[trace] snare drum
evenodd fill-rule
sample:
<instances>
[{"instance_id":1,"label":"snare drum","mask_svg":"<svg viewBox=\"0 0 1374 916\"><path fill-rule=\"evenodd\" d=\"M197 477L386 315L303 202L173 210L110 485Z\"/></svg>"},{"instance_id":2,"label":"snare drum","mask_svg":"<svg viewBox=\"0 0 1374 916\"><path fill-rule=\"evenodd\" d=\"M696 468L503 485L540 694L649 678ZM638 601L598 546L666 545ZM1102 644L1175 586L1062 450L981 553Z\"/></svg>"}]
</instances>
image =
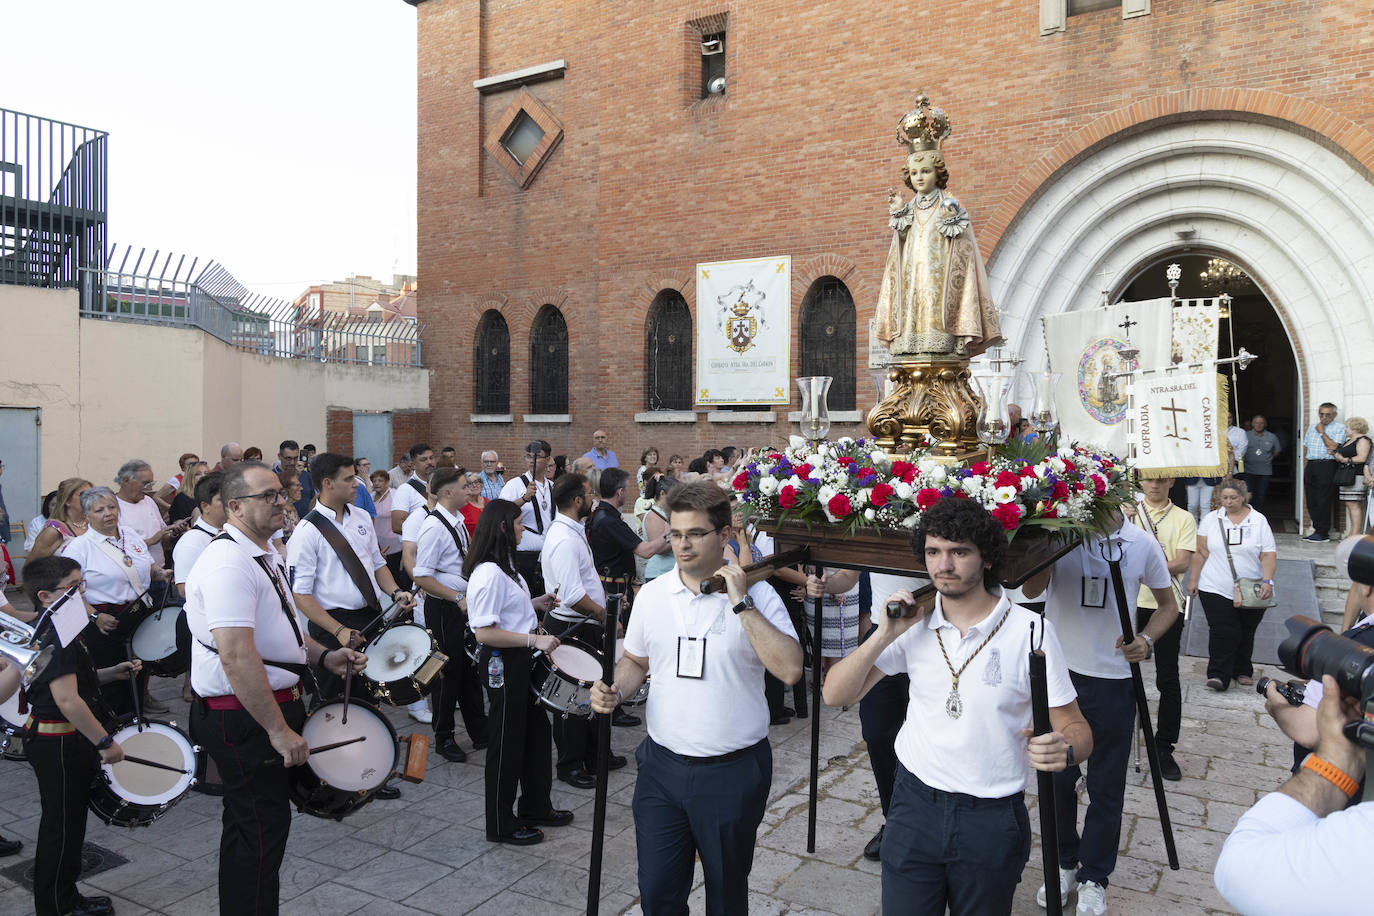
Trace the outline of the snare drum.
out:
<instances>
[{"instance_id":1,"label":"snare drum","mask_svg":"<svg viewBox=\"0 0 1374 916\"><path fill-rule=\"evenodd\" d=\"M110 732L126 754L168 765L184 773L150 767L127 760L114 764L103 764L92 788L88 804L91 811L107 824L129 827L146 826L170 810L194 786L200 750L181 729L168 722L134 719Z\"/></svg>"},{"instance_id":2,"label":"snare drum","mask_svg":"<svg viewBox=\"0 0 1374 916\"><path fill-rule=\"evenodd\" d=\"M620 706L638 706L646 704L650 686L650 675L646 673L644 680L634 694L622 699ZM616 644L616 661L618 665L625 652L623 638L618 638Z\"/></svg>"},{"instance_id":3,"label":"snare drum","mask_svg":"<svg viewBox=\"0 0 1374 916\"><path fill-rule=\"evenodd\" d=\"M305 764L288 769L291 797L300 811L319 817L341 819L369 802L393 775L398 766L398 741L396 731L375 706L356 699L349 701L347 725L342 720L343 700L339 698L321 704L310 711L301 733L311 747L319 747L361 737L367 740L309 756Z\"/></svg>"},{"instance_id":4,"label":"snare drum","mask_svg":"<svg viewBox=\"0 0 1374 916\"><path fill-rule=\"evenodd\" d=\"M592 684L602 677L602 653L590 644L573 637L569 637L551 652L538 654L531 665L530 686L536 700L555 713L588 717L592 715L590 693Z\"/></svg>"},{"instance_id":5,"label":"snare drum","mask_svg":"<svg viewBox=\"0 0 1374 916\"><path fill-rule=\"evenodd\" d=\"M132 640L134 655L142 661L145 670L151 675L170 678L178 677L189 671L189 651L178 645L178 623L185 611L181 606L167 606L149 615L139 623L133 634Z\"/></svg>"},{"instance_id":6,"label":"snare drum","mask_svg":"<svg viewBox=\"0 0 1374 916\"><path fill-rule=\"evenodd\" d=\"M429 692L431 683L448 661L448 657L437 650L437 644L426 628L410 623L392 625L361 650L368 656L368 665L358 674L365 682L371 696L376 702L397 706L405 706L423 699Z\"/></svg>"}]
</instances>

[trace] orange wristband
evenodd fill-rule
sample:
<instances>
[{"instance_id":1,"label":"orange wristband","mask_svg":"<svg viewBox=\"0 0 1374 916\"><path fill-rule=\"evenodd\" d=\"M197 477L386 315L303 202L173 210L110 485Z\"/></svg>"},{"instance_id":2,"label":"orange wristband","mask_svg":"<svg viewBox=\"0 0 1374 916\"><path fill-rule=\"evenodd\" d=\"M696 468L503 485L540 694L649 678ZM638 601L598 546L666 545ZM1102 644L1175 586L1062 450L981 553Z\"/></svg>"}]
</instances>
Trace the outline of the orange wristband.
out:
<instances>
[{"instance_id":1,"label":"orange wristband","mask_svg":"<svg viewBox=\"0 0 1374 916\"><path fill-rule=\"evenodd\" d=\"M1353 799L1359 788L1358 783L1348 775L1332 764L1312 753L1307 756L1302 765L1303 769L1309 769L1326 779L1343 792L1348 798Z\"/></svg>"}]
</instances>

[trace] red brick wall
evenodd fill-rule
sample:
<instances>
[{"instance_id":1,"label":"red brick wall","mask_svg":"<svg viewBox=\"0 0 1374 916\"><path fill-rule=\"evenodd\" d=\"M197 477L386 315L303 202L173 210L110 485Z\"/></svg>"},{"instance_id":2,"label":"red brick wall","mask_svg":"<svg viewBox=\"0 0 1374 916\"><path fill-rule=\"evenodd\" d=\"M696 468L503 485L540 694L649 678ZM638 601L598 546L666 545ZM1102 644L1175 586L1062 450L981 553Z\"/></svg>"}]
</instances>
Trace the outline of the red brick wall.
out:
<instances>
[{"instance_id":1,"label":"red brick wall","mask_svg":"<svg viewBox=\"0 0 1374 916\"><path fill-rule=\"evenodd\" d=\"M393 458L417 442L430 441L431 415L429 410L399 410L392 412L392 443ZM353 456L353 410L345 407L329 407L327 414L327 451ZM436 450L442 446L439 442L431 442Z\"/></svg>"},{"instance_id":2,"label":"red brick wall","mask_svg":"<svg viewBox=\"0 0 1374 916\"><path fill-rule=\"evenodd\" d=\"M695 456L708 446L778 440L791 430L781 406L774 427L707 424L650 426L632 420L644 408L644 328L649 305L659 288L677 287L695 312L694 265L698 262L785 254L793 257L793 375L800 349L795 336L801 299L810 281L831 272L848 284L858 309L859 406L873 402L866 357L867 330L887 242L885 190L900 183L901 149L894 141L895 125L921 87L955 122L945 148L952 189L971 212L986 258L1025 200L1074 154L1135 125L1196 112L1286 120L1373 164L1374 97L1367 91L1374 68L1374 10L1366 0L1166 0L1148 16L1123 22L1117 9L1071 17L1065 34L1039 36L1037 0L942 0L901 9L879 0L610 4L581 0L536 4L494 0L427 0L419 5L419 306L428 364L434 369L432 441L453 442L467 463L484 447L496 447L510 467L522 442L541 435L560 453L578 454L590 447L592 430L604 425L624 466L634 467L644 444ZM484 139L515 90L481 97L472 80L557 59L569 62L564 78L526 86L563 124L565 137L528 189L522 190L481 151ZM535 313L546 301L561 305L571 334L570 426L526 426L529 329ZM472 425L472 348L478 319L485 308L499 308L511 328L513 424ZM726 98L693 103L700 73L689 22L728 11Z\"/></svg>"},{"instance_id":3,"label":"red brick wall","mask_svg":"<svg viewBox=\"0 0 1374 916\"><path fill-rule=\"evenodd\" d=\"M351 455L353 444L353 413L351 409L336 407L329 407L327 411L326 430L326 445L323 450L338 454Z\"/></svg>"}]
</instances>

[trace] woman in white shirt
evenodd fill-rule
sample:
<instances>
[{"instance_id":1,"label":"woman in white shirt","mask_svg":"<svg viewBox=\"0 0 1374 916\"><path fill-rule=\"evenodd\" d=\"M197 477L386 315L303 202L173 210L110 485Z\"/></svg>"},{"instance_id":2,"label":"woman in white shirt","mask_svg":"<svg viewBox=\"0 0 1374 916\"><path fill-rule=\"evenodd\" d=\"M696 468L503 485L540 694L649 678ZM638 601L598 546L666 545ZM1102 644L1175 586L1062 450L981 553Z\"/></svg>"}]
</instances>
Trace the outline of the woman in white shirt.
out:
<instances>
[{"instance_id":1,"label":"woman in white shirt","mask_svg":"<svg viewBox=\"0 0 1374 916\"><path fill-rule=\"evenodd\" d=\"M549 611L558 601L550 594L533 600L516 563L517 546L524 531L520 508L509 500L495 499L484 508L463 565L469 624L480 644L479 664L489 699L489 743L485 764L486 835L489 841L524 846L543 841L541 826L562 826L573 822L573 812L553 809L550 796L552 783L552 731L548 714L535 698L529 686L533 652L552 653L560 642L547 633L534 634L539 614ZM518 793L519 811L514 810Z\"/></svg>"},{"instance_id":2,"label":"woman in white shirt","mask_svg":"<svg viewBox=\"0 0 1374 916\"><path fill-rule=\"evenodd\" d=\"M1206 686L1217 691L1225 691L1233 680L1244 687L1253 684L1252 656L1254 635L1266 609L1242 607L1237 578L1254 578L1263 580L1258 596L1266 599L1273 595L1276 560L1276 543L1267 519L1247 504L1249 493L1244 482L1229 477L1217 486L1221 506L1204 517L1198 528L1197 546L1190 573L1190 594L1200 598L1209 625L1209 656Z\"/></svg>"}]
</instances>

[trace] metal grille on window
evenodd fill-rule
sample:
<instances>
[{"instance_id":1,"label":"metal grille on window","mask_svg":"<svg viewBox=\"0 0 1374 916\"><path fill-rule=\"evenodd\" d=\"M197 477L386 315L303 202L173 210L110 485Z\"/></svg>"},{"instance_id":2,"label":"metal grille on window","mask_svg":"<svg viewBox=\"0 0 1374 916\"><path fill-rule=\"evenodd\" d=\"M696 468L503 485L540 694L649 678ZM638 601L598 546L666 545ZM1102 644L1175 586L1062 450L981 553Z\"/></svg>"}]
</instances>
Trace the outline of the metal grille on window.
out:
<instances>
[{"instance_id":1,"label":"metal grille on window","mask_svg":"<svg viewBox=\"0 0 1374 916\"><path fill-rule=\"evenodd\" d=\"M552 305L544 305L536 315L531 336L530 370L531 414L568 414L569 361L567 325L559 309Z\"/></svg>"},{"instance_id":2,"label":"metal grille on window","mask_svg":"<svg viewBox=\"0 0 1374 916\"><path fill-rule=\"evenodd\" d=\"M662 410L690 410L692 406L692 320L688 305L680 293L674 290L663 290L655 298L650 308L646 329L645 374L646 384L646 408L651 411Z\"/></svg>"},{"instance_id":3,"label":"metal grille on window","mask_svg":"<svg viewBox=\"0 0 1374 916\"><path fill-rule=\"evenodd\" d=\"M505 319L497 310L488 310L481 318L474 347L475 402L477 414L506 414L510 412L509 394L510 390L510 335Z\"/></svg>"},{"instance_id":4,"label":"metal grille on window","mask_svg":"<svg viewBox=\"0 0 1374 916\"><path fill-rule=\"evenodd\" d=\"M856 410L856 312L852 297L846 286L835 277L825 276L814 282L804 298L801 313L801 352L800 363L802 376L829 376L833 378L829 393L829 407L834 410Z\"/></svg>"}]
</instances>

